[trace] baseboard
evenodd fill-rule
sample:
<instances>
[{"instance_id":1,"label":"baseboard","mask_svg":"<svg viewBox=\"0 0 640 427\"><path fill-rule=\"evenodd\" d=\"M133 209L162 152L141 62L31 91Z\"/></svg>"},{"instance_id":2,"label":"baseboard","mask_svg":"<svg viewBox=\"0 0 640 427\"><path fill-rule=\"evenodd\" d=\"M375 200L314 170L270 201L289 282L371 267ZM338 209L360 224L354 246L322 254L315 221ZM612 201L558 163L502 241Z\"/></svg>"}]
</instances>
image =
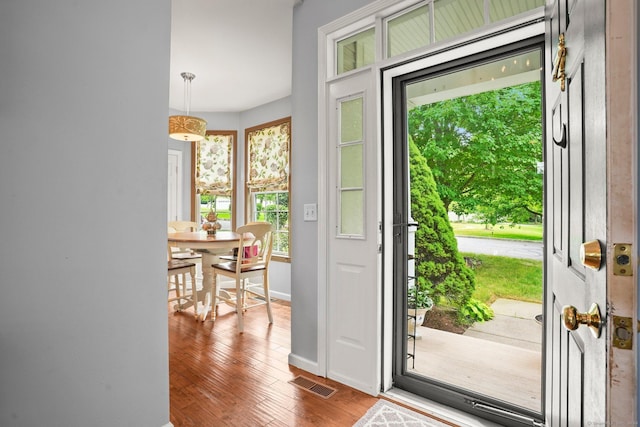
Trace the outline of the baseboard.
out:
<instances>
[{"instance_id":1,"label":"baseboard","mask_svg":"<svg viewBox=\"0 0 640 427\"><path fill-rule=\"evenodd\" d=\"M168 423L161 427L174 427L172 423L170 422Z\"/></svg>"},{"instance_id":2,"label":"baseboard","mask_svg":"<svg viewBox=\"0 0 640 427\"><path fill-rule=\"evenodd\" d=\"M276 299L290 302L291 300L291 295L275 291L271 290L270 291L270 295L271 297Z\"/></svg>"},{"instance_id":3,"label":"baseboard","mask_svg":"<svg viewBox=\"0 0 640 427\"><path fill-rule=\"evenodd\" d=\"M302 357L296 355L292 353L289 353L288 358L288 363L291 365L303 370L311 373L315 375L320 375L318 366L317 362L311 361Z\"/></svg>"},{"instance_id":4,"label":"baseboard","mask_svg":"<svg viewBox=\"0 0 640 427\"><path fill-rule=\"evenodd\" d=\"M367 383L363 383L345 375L341 375L334 372L329 372L327 377L342 384L346 385L350 387L368 394L374 397L379 396L379 385Z\"/></svg>"}]
</instances>

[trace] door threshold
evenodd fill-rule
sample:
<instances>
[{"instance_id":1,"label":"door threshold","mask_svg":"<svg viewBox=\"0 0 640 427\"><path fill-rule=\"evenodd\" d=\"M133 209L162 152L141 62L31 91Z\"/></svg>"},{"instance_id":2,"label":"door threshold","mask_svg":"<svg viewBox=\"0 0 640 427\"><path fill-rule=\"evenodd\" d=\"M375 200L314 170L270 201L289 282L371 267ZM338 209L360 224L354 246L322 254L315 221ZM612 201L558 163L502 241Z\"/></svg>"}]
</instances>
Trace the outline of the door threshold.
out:
<instances>
[{"instance_id":1,"label":"door threshold","mask_svg":"<svg viewBox=\"0 0 640 427\"><path fill-rule=\"evenodd\" d=\"M501 425L472 415L464 412L441 404L403 390L395 388L391 388L380 395L404 404L458 426L463 427L501 427Z\"/></svg>"}]
</instances>

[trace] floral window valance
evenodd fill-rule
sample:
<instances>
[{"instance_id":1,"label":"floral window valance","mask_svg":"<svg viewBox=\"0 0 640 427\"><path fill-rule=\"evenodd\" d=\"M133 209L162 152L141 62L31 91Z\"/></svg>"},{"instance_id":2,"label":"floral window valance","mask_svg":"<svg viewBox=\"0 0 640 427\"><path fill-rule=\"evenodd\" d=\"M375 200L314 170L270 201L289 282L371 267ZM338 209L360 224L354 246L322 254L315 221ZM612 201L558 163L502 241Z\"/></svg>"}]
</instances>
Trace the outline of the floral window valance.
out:
<instances>
[{"instance_id":1,"label":"floral window valance","mask_svg":"<svg viewBox=\"0 0 640 427\"><path fill-rule=\"evenodd\" d=\"M252 191L287 191L289 184L289 158L290 136L290 118L275 124L271 124L266 127L250 130L246 134L248 153L248 172L247 186Z\"/></svg>"},{"instance_id":2,"label":"floral window valance","mask_svg":"<svg viewBox=\"0 0 640 427\"><path fill-rule=\"evenodd\" d=\"M199 194L224 195L231 195L233 189L232 174L232 161L233 135L208 134L203 140L197 143L197 152L196 189Z\"/></svg>"}]
</instances>

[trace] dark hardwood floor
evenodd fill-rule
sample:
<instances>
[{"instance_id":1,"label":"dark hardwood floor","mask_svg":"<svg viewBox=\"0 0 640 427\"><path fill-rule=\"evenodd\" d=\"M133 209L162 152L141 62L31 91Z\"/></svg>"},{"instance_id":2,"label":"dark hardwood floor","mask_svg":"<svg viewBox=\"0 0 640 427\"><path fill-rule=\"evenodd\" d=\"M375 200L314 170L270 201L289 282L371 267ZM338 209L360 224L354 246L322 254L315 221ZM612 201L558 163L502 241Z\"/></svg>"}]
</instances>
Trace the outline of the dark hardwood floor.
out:
<instances>
[{"instance_id":1,"label":"dark hardwood floor","mask_svg":"<svg viewBox=\"0 0 640 427\"><path fill-rule=\"evenodd\" d=\"M290 307L288 303L277 301L272 304L275 323L269 326L265 307L255 307L246 312L244 334L237 334L235 315L232 308L224 304L220 304L215 324L208 319L203 323L194 320L191 310L176 314L169 308L170 420L175 427L205 426L352 426L379 399L333 381L322 378L288 365L288 355L290 351ZM288 383L298 375L304 375L319 383L337 389L336 393L327 399Z\"/></svg>"}]
</instances>

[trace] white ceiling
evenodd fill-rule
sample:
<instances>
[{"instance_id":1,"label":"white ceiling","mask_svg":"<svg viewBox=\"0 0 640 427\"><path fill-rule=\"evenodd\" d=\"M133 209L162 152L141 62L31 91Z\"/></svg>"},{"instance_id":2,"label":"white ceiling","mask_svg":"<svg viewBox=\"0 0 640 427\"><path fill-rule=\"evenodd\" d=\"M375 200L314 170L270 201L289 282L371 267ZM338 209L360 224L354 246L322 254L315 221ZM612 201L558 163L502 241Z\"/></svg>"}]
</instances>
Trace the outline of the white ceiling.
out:
<instances>
[{"instance_id":1,"label":"white ceiling","mask_svg":"<svg viewBox=\"0 0 640 427\"><path fill-rule=\"evenodd\" d=\"M301 0L172 0L171 54L170 69L170 93L169 108L181 111L185 110L184 79L179 75L183 72L190 72L196 76L191 85L190 112L239 112L291 95L292 33L292 18L293 6Z\"/></svg>"}]
</instances>

